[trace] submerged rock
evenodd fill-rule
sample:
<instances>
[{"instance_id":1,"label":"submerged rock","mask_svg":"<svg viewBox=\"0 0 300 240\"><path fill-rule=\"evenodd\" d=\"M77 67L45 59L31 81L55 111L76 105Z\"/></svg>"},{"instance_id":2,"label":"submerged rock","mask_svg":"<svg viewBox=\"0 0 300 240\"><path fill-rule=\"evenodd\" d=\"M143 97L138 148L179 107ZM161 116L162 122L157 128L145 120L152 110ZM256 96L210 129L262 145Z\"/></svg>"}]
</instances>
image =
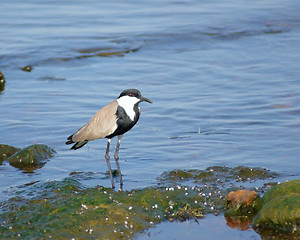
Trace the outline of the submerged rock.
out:
<instances>
[{"instance_id":1,"label":"submerged rock","mask_svg":"<svg viewBox=\"0 0 300 240\"><path fill-rule=\"evenodd\" d=\"M18 151L6 159L10 164L10 165L15 167L26 171L30 171L43 167L45 164L47 159L52 158L55 152L56 151L46 145L42 144L37 144L35 145L31 145Z\"/></svg>"},{"instance_id":2,"label":"submerged rock","mask_svg":"<svg viewBox=\"0 0 300 240\"><path fill-rule=\"evenodd\" d=\"M27 72L31 72L33 68L31 65L27 65L27 66L22 67L21 70Z\"/></svg>"},{"instance_id":3,"label":"submerged rock","mask_svg":"<svg viewBox=\"0 0 300 240\"><path fill-rule=\"evenodd\" d=\"M165 173L163 173L160 179L161 182L179 181L181 182L191 180L195 183L215 182L215 184L224 183L224 185L226 181L235 180L236 182L240 182L258 179L262 179L275 177L277 174L269 171L263 168L252 168L241 166L233 168L222 166L214 166L208 168L204 170L175 170Z\"/></svg>"},{"instance_id":4,"label":"submerged rock","mask_svg":"<svg viewBox=\"0 0 300 240\"><path fill-rule=\"evenodd\" d=\"M139 48L119 48L112 48L108 47L108 48L103 47L101 48L96 48L82 49L78 50L82 55L77 57L77 58L81 58L96 57L106 57L119 56L123 56L126 54L132 53L137 51L141 49Z\"/></svg>"},{"instance_id":5,"label":"submerged rock","mask_svg":"<svg viewBox=\"0 0 300 240\"><path fill-rule=\"evenodd\" d=\"M262 232L266 230L270 230L277 231L290 234L300 235L300 180L295 180L288 182L284 183L271 188L264 196L261 201L261 208L257 215L253 218L252 225L259 231L257 232Z\"/></svg>"}]
</instances>

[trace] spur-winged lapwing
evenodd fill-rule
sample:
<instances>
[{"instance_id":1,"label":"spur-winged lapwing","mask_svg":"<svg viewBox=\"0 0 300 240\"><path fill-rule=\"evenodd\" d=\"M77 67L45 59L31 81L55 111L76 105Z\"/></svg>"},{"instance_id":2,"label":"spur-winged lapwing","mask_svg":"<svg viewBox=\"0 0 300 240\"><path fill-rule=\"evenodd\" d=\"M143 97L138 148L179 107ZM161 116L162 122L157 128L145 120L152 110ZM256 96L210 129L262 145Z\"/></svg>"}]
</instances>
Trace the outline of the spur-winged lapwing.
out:
<instances>
[{"instance_id":1,"label":"spur-winged lapwing","mask_svg":"<svg viewBox=\"0 0 300 240\"><path fill-rule=\"evenodd\" d=\"M105 157L107 163L112 184L113 189L115 187L111 169L110 162L109 150L111 139L116 136L118 136L118 140L114 156L116 163L119 175L120 180L120 184L121 190L123 185L122 178L120 168L118 161L119 158L118 155L120 144L123 134L130 130L137 122L140 116L140 112L139 103L144 101L147 102L152 103L152 101L142 96L139 90L135 89L127 89L122 92L117 99L102 108L91 118L89 122L82 127L75 133L68 137L66 144L71 144L76 143L70 148L75 150L84 146L89 141L102 138L106 138L108 139Z\"/></svg>"}]
</instances>

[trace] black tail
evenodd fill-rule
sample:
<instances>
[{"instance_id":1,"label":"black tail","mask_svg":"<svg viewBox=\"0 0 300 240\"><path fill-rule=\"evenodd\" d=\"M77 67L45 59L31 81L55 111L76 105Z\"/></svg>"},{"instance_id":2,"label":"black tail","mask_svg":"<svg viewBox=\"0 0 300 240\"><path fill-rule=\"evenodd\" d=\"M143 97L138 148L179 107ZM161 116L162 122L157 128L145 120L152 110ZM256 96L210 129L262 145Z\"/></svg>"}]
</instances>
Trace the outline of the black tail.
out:
<instances>
[{"instance_id":1,"label":"black tail","mask_svg":"<svg viewBox=\"0 0 300 240\"><path fill-rule=\"evenodd\" d=\"M75 143L71 148L69 149L73 149L75 150L80 148L84 146L88 141L89 140L79 141L81 142L76 142L76 144L72 139L72 137L73 135L70 136L66 139L70 141L68 141L64 144L68 144L67 145Z\"/></svg>"}]
</instances>

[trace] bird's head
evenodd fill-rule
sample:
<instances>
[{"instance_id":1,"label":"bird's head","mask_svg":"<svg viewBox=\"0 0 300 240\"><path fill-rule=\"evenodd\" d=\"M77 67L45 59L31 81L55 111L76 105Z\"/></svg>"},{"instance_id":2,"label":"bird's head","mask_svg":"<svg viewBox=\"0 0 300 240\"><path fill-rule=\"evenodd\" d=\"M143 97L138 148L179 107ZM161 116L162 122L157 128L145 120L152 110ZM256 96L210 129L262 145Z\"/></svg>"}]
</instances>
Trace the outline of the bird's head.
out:
<instances>
[{"instance_id":1,"label":"bird's head","mask_svg":"<svg viewBox=\"0 0 300 240\"><path fill-rule=\"evenodd\" d=\"M133 105L137 103L143 102L144 101L150 103L152 103L152 101L142 96L139 90L135 89L126 89L119 95L118 100L124 101L129 103L133 103Z\"/></svg>"}]
</instances>

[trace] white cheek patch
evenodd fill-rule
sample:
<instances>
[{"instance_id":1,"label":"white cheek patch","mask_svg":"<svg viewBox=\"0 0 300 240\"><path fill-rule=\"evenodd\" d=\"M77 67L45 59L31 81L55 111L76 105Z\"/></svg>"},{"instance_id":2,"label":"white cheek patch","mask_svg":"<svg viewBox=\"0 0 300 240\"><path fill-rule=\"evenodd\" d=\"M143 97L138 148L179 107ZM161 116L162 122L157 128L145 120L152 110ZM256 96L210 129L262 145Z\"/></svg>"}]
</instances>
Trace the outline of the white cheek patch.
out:
<instances>
[{"instance_id":1,"label":"white cheek patch","mask_svg":"<svg viewBox=\"0 0 300 240\"><path fill-rule=\"evenodd\" d=\"M135 104L141 100L135 97L126 96L122 96L122 97L117 99L118 104L124 109L126 113L132 121L134 120L136 113L135 115L134 108L133 110Z\"/></svg>"}]
</instances>

